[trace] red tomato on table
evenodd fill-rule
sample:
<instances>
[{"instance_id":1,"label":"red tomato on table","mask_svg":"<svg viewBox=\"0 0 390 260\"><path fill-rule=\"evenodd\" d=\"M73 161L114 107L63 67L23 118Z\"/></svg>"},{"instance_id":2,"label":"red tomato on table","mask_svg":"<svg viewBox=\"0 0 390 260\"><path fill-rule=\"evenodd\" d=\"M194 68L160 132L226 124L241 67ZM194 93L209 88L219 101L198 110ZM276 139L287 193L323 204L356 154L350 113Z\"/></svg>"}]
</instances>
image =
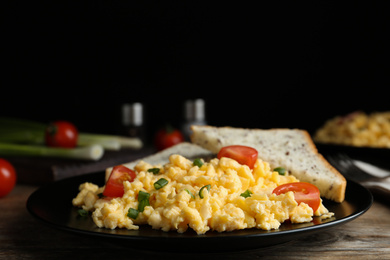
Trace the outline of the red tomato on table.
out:
<instances>
[{"instance_id":1,"label":"red tomato on table","mask_svg":"<svg viewBox=\"0 0 390 260\"><path fill-rule=\"evenodd\" d=\"M287 183L279 186L274 189L273 192L277 195L283 194L289 191L293 191L295 199L299 205L302 202L307 204L312 208L314 213L319 207L320 205L320 192L318 188L314 185L310 183L302 182L295 182L293 183Z\"/></svg>"},{"instance_id":2,"label":"red tomato on table","mask_svg":"<svg viewBox=\"0 0 390 260\"><path fill-rule=\"evenodd\" d=\"M45 141L47 146L52 147L73 148L77 146L78 132L77 128L71 123L67 121L56 121L51 123L50 123L46 129L45 134Z\"/></svg>"},{"instance_id":3,"label":"red tomato on table","mask_svg":"<svg viewBox=\"0 0 390 260\"><path fill-rule=\"evenodd\" d=\"M124 189L123 182L126 181L132 182L136 177L136 175L134 171L122 165L119 165L114 167L106 184L103 193L104 196L113 198L118 197L122 197L124 193Z\"/></svg>"},{"instance_id":4,"label":"red tomato on table","mask_svg":"<svg viewBox=\"0 0 390 260\"><path fill-rule=\"evenodd\" d=\"M240 145L232 145L230 146L222 147L217 156L218 158L219 159L225 157L233 159L237 161L238 163L247 165L251 169L253 169L255 164L258 157L258 153L257 150L251 147Z\"/></svg>"},{"instance_id":5,"label":"red tomato on table","mask_svg":"<svg viewBox=\"0 0 390 260\"><path fill-rule=\"evenodd\" d=\"M169 127L165 127L167 128L161 129L156 133L154 143L155 141L155 146L158 150L162 150L182 142L184 141L184 138L182 134L179 130Z\"/></svg>"},{"instance_id":6,"label":"red tomato on table","mask_svg":"<svg viewBox=\"0 0 390 260\"><path fill-rule=\"evenodd\" d=\"M11 163L4 159L0 158L0 198L5 196L12 191L16 183L16 172L14 168Z\"/></svg>"}]
</instances>

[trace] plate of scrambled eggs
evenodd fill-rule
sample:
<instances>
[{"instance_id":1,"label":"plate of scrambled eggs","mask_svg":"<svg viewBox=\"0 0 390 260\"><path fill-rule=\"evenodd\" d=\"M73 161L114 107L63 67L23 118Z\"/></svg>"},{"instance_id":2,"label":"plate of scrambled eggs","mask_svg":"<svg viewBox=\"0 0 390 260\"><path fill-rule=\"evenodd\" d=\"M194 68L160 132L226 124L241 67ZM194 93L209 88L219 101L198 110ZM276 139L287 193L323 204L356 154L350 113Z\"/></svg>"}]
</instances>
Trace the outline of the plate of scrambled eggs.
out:
<instances>
[{"instance_id":1,"label":"plate of scrambled eggs","mask_svg":"<svg viewBox=\"0 0 390 260\"><path fill-rule=\"evenodd\" d=\"M356 147L387 148L386 149L390 148L390 111L380 112L376 112L368 114L361 111L356 111L347 115L341 116L337 116L326 121L324 125L317 129L314 135L314 141L318 143L329 144L346 145Z\"/></svg>"},{"instance_id":2,"label":"plate of scrambled eggs","mask_svg":"<svg viewBox=\"0 0 390 260\"><path fill-rule=\"evenodd\" d=\"M282 173L271 169L268 163L258 159L252 169L229 158L214 158L208 162L198 159L192 160L176 154L170 156L168 163L163 165L152 165L142 161L135 166L136 177L131 181L123 181L124 192L122 196L114 198L102 196L104 189L104 173L100 172L65 179L40 188L29 197L27 207L32 215L58 228L73 232L111 239L120 242L125 242L126 246L150 250L200 252L208 252L245 250L266 247L291 241L352 220L367 211L372 203L372 197L369 191L357 183L349 182L344 202L337 203L323 199L315 210L306 203L297 203L292 191L277 195L272 192L277 186L300 181L287 172Z\"/></svg>"}]
</instances>

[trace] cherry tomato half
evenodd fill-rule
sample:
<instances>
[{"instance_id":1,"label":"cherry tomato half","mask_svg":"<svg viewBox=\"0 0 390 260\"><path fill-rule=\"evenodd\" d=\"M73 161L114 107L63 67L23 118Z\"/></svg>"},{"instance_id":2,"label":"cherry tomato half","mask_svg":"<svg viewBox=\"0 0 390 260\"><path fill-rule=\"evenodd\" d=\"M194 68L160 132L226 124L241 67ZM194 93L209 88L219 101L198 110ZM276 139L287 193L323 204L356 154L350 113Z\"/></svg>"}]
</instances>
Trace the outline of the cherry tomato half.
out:
<instances>
[{"instance_id":1,"label":"cherry tomato half","mask_svg":"<svg viewBox=\"0 0 390 260\"><path fill-rule=\"evenodd\" d=\"M170 127L166 127L168 128L161 129L156 133L155 138L155 145L158 150L162 150L182 142L184 141L184 138L182 134L179 130Z\"/></svg>"},{"instance_id":2,"label":"cherry tomato half","mask_svg":"<svg viewBox=\"0 0 390 260\"><path fill-rule=\"evenodd\" d=\"M217 156L218 158L219 159L223 157L227 157L236 160L238 163L247 165L251 169L253 169L255 164L258 157L258 153L257 150L251 147L240 145L232 145L230 146L222 147Z\"/></svg>"},{"instance_id":3,"label":"cherry tomato half","mask_svg":"<svg viewBox=\"0 0 390 260\"><path fill-rule=\"evenodd\" d=\"M4 159L0 158L0 198L5 196L12 191L16 183L16 172L14 168L11 163Z\"/></svg>"},{"instance_id":4,"label":"cherry tomato half","mask_svg":"<svg viewBox=\"0 0 390 260\"><path fill-rule=\"evenodd\" d=\"M123 182L126 181L132 182L135 179L136 175L134 171L122 165L119 165L114 167L106 184L103 193L104 196L113 198L118 197L122 197L124 193L124 189Z\"/></svg>"},{"instance_id":5,"label":"cherry tomato half","mask_svg":"<svg viewBox=\"0 0 390 260\"><path fill-rule=\"evenodd\" d=\"M76 127L71 123L67 121L57 121L50 123L47 127L45 133L45 141L47 146L52 147L72 148L76 147L77 143L78 135L78 131Z\"/></svg>"},{"instance_id":6,"label":"cherry tomato half","mask_svg":"<svg viewBox=\"0 0 390 260\"><path fill-rule=\"evenodd\" d=\"M273 192L277 195L283 194L289 191L293 191L295 199L299 205L302 202L307 204L312 208L314 213L319 207L320 205L320 192L318 188L314 185L309 183L303 182L295 182L293 183L287 183L279 186L274 189Z\"/></svg>"}]
</instances>

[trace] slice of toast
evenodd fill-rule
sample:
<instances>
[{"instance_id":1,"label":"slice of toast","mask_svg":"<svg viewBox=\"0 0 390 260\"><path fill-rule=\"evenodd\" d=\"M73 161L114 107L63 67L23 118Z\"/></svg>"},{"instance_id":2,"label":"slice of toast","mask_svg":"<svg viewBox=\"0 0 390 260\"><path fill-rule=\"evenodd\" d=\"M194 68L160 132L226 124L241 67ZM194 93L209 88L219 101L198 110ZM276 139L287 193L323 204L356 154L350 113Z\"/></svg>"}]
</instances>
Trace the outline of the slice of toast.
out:
<instances>
[{"instance_id":1,"label":"slice of toast","mask_svg":"<svg viewBox=\"0 0 390 260\"><path fill-rule=\"evenodd\" d=\"M179 154L189 159L202 158L209 158L213 153L198 145L187 142L183 142L178 144L146 157L130 162L122 164L132 170L138 162L142 160L150 164L155 165L160 164L164 164L169 162L169 156L173 154ZM111 172L113 167L111 167L106 169L105 175L107 180Z\"/></svg>"},{"instance_id":2,"label":"slice of toast","mask_svg":"<svg viewBox=\"0 0 390 260\"><path fill-rule=\"evenodd\" d=\"M191 141L216 154L222 147L230 145L243 145L250 146L258 150L259 158L270 163L271 167L283 167L288 170L301 181L312 183L318 187L322 197L338 202L342 202L345 198L346 182L345 178L319 154L309 134L305 130L293 129L271 129L267 130L259 129L248 129L228 127L198 126L191 126L192 132Z\"/></svg>"}]
</instances>

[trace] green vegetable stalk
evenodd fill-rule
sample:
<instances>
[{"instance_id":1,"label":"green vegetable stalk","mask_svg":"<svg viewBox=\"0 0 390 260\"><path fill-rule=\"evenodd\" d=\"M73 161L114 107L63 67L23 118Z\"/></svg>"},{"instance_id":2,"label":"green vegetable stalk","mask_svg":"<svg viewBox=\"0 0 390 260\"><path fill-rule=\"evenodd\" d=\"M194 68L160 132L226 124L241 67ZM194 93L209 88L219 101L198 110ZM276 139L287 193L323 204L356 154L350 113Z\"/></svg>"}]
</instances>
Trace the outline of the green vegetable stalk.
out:
<instances>
[{"instance_id":1,"label":"green vegetable stalk","mask_svg":"<svg viewBox=\"0 0 390 260\"><path fill-rule=\"evenodd\" d=\"M77 159L90 160L97 160L101 159L104 153L103 147L99 145L93 145L75 148L54 148L37 145L25 145L5 143L0 143L0 155L15 156L39 156L56 157Z\"/></svg>"},{"instance_id":2,"label":"green vegetable stalk","mask_svg":"<svg viewBox=\"0 0 390 260\"><path fill-rule=\"evenodd\" d=\"M45 132L47 125L33 121L0 117L0 142L3 143L40 145L44 145ZM117 150L124 148L140 149L143 145L142 141L138 138L125 137L121 136L97 134L85 133L81 132L78 136L78 146L88 146L97 144L101 145L104 149L111 150Z\"/></svg>"}]
</instances>

